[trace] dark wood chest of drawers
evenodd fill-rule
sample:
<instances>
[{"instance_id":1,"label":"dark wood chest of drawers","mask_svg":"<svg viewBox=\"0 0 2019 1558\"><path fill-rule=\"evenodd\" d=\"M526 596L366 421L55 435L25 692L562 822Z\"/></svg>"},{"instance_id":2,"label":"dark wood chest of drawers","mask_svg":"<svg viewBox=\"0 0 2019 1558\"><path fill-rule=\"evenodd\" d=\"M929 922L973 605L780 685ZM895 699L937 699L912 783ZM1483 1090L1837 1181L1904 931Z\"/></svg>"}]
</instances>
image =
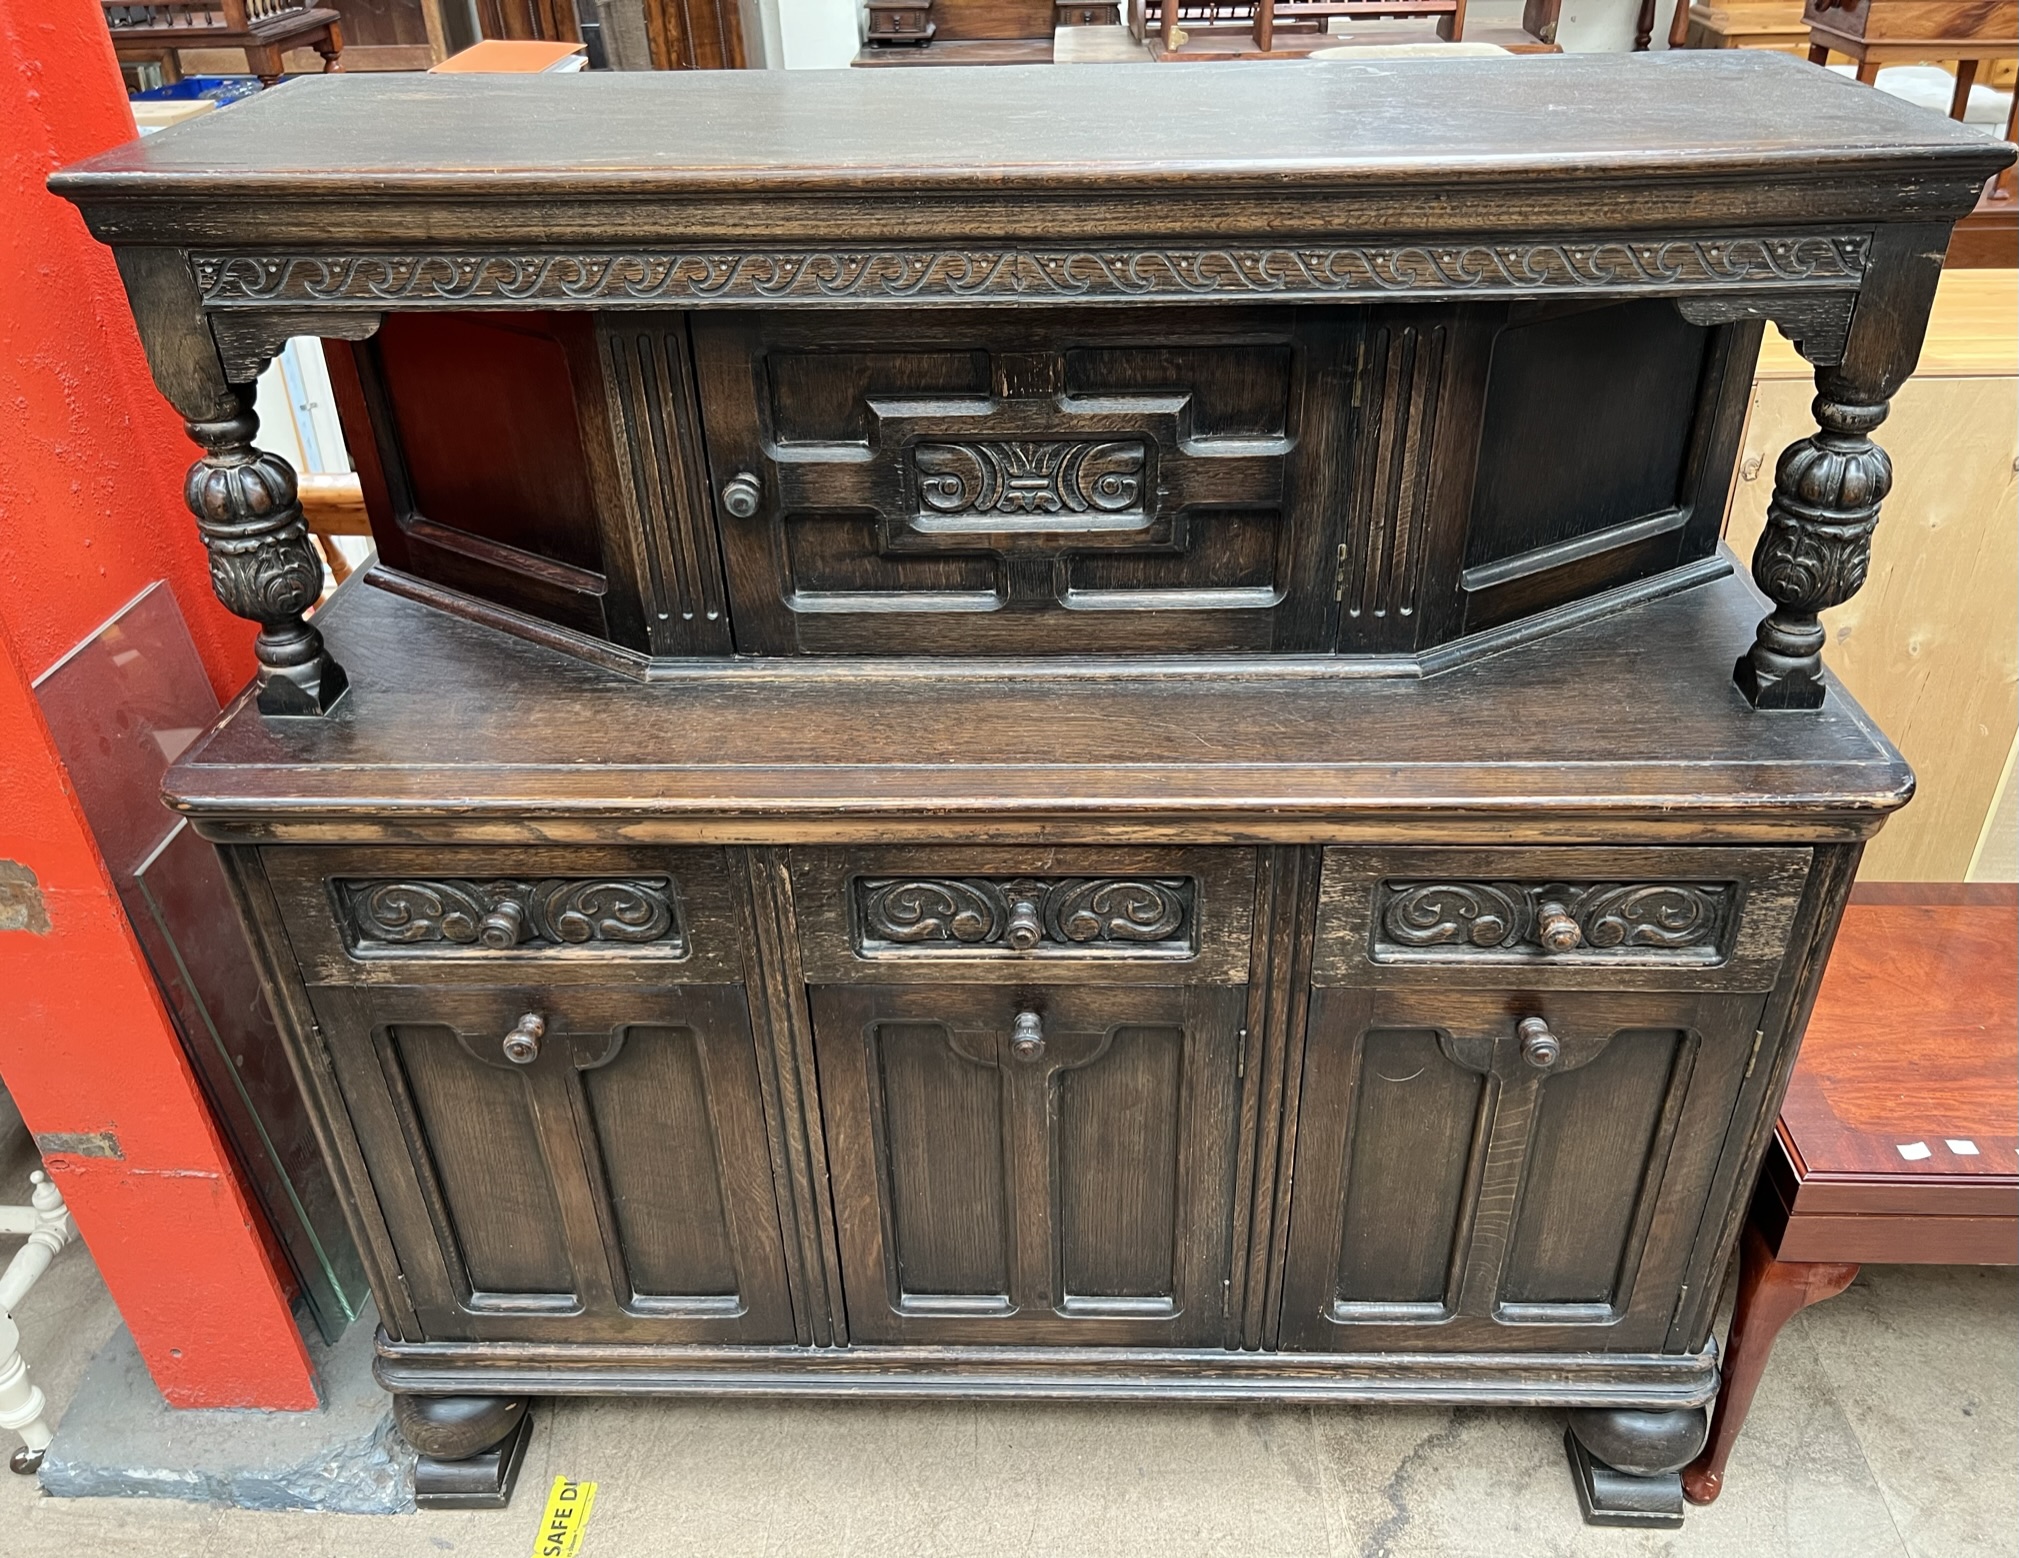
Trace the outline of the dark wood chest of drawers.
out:
<instances>
[{"instance_id":1,"label":"dark wood chest of drawers","mask_svg":"<svg viewBox=\"0 0 2019 1558\"><path fill-rule=\"evenodd\" d=\"M977 124L957 72L301 83L57 178L119 257L158 379L205 449L189 488L223 599L261 624L262 679L172 771L170 796L222 850L380 1311L379 1367L436 1500L502 1498L535 1395L618 1391L1475 1401L1571 1407L1579 1486L1598 1518L1665 1522L1714 1390L1717 1292L1862 842L1912 789L1902 761L1820 668L1815 613L1854 591L1889 471L1869 435L1914 359L1949 226L2005 154L1997 145L1779 58L1676 58L1029 72L1011 109ZM323 336L381 558L318 613L291 472L253 447L246 384L285 339ZM1755 594L1716 539L1761 328L1773 320L1818 364L1818 433L1784 456ZM958 125L921 152L903 125ZM1226 154L1266 121L1271 152Z\"/></svg>"}]
</instances>

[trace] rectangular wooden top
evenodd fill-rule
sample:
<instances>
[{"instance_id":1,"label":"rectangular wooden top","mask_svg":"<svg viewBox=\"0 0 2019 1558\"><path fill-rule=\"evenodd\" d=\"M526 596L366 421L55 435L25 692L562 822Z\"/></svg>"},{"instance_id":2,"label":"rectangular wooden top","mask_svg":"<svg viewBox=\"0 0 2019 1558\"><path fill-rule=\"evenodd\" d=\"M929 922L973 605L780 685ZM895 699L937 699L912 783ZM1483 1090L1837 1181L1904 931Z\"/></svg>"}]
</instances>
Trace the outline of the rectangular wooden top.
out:
<instances>
[{"instance_id":1,"label":"rectangular wooden top","mask_svg":"<svg viewBox=\"0 0 2019 1558\"><path fill-rule=\"evenodd\" d=\"M489 233L570 225L526 208L553 198L646 201L857 194L848 219L861 230L918 226L920 195L987 203L1061 195L1325 194L1331 206L1284 208L1273 218L1279 238L1342 224L1375 231L1398 189L1439 190L1436 202L1391 213L1393 221L1422 228L1429 213L1476 230L1555 219L1551 191L1620 229L1748 214L1791 221L1951 219L1970 207L1970 190L2010 157L1999 141L1795 60L1743 50L1650 55L1230 64L1174 71L1098 65L935 71L597 73L530 77L387 75L300 78L194 123L117 148L54 176L52 187L86 206L100 235L160 241L178 226L188 240L281 242L319 230L353 241L402 230L392 210L414 200L468 200L468 211L433 224L439 238L491 211ZM234 223L220 203L298 203L275 230ZM1506 199L1454 205L1453 186L1506 185ZM1153 201L1126 213L1132 232L1165 225ZM772 210L740 204L744 232L764 230ZM700 230L662 208L660 228ZM143 221L135 203L172 202Z\"/></svg>"},{"instance_id":2,"label":"rectangular wooden top","mask_svg":"<svg viewBox=\"0 0 2019 1558\"><path fill-rule=\"evenodd\" d=\"M1761 602L1744 582L1730 575L1429 677L1371 676L1355 661L1212 662L1175 674L1166 663L769 661L687 671L643 683L361 583L349 584L316 618L352 683L326 719L262 719L244 699L168 775L171 804L252 837L766 841L889 838L1316 842L1368 838L1446 843L1635 840L1805 841L1864 837L1912 791L1907 765L1840 690L1816 714L1758 715L1731 684L1732 662L1751 641Z\"/></svg>"},{"instance_id":3,"label":"rectangular wooden top","mask_svg":"<svg viewBox=\"0 0 2019 1558\"><path fill-rule=\"evenodd\" d=\"M2019 1207L2009 1188L2019 1184L2019 887L2012 884L1860 884L1848 906L1780 1118L1780 1138L1806 1193L1814 1182L1906 1180L1938 1192L1942 1181L2004 1181L2012 1215Z\"/></svg>"}]
</instances>

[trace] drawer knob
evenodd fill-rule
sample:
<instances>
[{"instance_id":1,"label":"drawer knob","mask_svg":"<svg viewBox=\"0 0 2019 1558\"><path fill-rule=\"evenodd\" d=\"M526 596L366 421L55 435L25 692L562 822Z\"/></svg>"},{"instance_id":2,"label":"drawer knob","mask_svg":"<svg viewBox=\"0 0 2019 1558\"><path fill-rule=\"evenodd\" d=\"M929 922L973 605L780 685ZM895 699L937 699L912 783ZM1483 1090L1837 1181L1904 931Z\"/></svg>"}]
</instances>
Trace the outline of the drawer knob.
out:
<instances>
[{"instance_id":1,"label":"drawer knob","mask_svg":"<svg viewBox=\"0 0 2019 1558\"><path fill-rule=\"evenodd\" d=\"M759 480L750 472L739 472L724 483L721 492L722 505L729 514L738 519L749 519L757 513L762 495Z\"/></svg>"},{"instance_id":2,"label":"drawer knob","mask_svg":"<svg viewBox=\"0 0 2019 1558\"><path fill-rule=\"evenodd\" d=\"M477 939L485 947L492 950L509 950L519 943L524 930L525 906L516 899L507 897L495 902L492 908L479 922Z\"/></svg>"},{"instance_id":3,"label":"drawer knob","mask_svg":"<svg viewBox=\"0 0 2019 1558\"><path fill-rule=\"evenodd\" d=\"M1011 908L1005 938L1011 948L1020 953L1030 952L1042 941L1043 929L1037 905L1028 899L1018 899Z\"/></svg>"},{"instance_id":4,"label":"drawer knob","mask_svg":"<svg viewBox=\"0 0 2019 1558\"><path fill-rule=\"evenodd\" d=\"M1545 1020L1539 1017L1529 1017L1521 1021L1517 1030L1521 1043L1523 1059L1538 1069L1546 1069L1555 1064L1561 1056L1561 1043L1549 1028Z\"/></svg>"},{"instance_id":5,"label":"drawer knob","mask_svg":"<svg viewBox=\"0 0 2019 1558\"><path fill-rule=\"evenodd\" d=\"M1582 944L1582 931L1577 921L1561 901L1545 900L1538 905L1537 940L1546 951L1560 953L1574 950Z\"/></svg>"},{"instance_id":6,"label":"drawer knob","mask_svg":"<svg viewBox=\"0 0 2019 1558\"><path fill-rule=\"evenodd\" d=\"M503 1039L503 1051L508 1060L520 1065L530 1064L538 1057L541 1041L546 1030L545 1020L537 1014L524 1014Z\"/></svg>"},{"instance_id":7,"label":"drawer knob","mask_svg":"<svg viewBox=\"0 0 2019 1558\"><path fill-rule=\"evenodd\" d=\"M1045 1046L1041 1019L1035 1011L1022 1011L1014 1019L1010 1048L1013 1055L1020 1061L1035 1061L1043 1055Z\"/></svg>"}]
</instances>

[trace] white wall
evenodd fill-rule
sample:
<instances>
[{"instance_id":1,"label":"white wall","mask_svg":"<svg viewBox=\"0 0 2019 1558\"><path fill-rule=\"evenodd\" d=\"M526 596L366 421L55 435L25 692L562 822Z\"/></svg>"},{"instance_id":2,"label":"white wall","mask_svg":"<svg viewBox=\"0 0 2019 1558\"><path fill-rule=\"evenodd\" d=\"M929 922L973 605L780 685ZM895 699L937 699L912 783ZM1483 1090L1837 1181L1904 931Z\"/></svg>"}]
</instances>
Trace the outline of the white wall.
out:
<instances>
[{"instance_id":1,"label":"white wall","mask_svg":"<svg viewBox=\"0 0 2019 1558\"><path fill-rule=\"evenodd\" d=\"M861 12L859 0L757 0L764 15L767 65L793 69L848 68L861 43Z\"/></svg>"}]
</instances>

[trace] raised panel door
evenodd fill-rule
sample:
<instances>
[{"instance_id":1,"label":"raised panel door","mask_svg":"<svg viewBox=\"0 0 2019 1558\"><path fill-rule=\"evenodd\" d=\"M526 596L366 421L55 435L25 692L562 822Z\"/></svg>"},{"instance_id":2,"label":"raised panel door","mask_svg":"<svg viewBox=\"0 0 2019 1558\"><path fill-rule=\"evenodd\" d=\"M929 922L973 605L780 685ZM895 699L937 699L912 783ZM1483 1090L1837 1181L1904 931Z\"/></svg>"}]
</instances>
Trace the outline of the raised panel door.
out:
<instances>
[{"instance_id":1,"label":"raised panel door","mask_svg":"<svg viewBox=\"0 0 2019 1558\"><path fill-rule=\"evenodd\" d=\"M1335 1350L1660 1351L1754 1040L1761 1002L1756 996L1329 989L1314 993L1306 1051L1281 1339L1286 1348Z\"/></svg>"},{"instance_id":2,"label":"raised panel door","mask_svg":"<svg viewBox=\"0 0 2019 1558\"><path fill-rule=\"evenodd\" d=\"M402 1269L431 1338L791 1342L793 1329L758 1081L743 992L734 986L628 990L349 988L313 988L310 996L368 1154Z\"/></svg>"},{"instance_id":3,"label":"raised panel door","mask_svg":"<svg viewBox=\"0 0 2019 1558\"><path fill-rule=\"evenodd\" d=\"M1227 1277L1242 993L1238 988L1048 987L1022 990L953 986L831 987L814 991L815 1036L852 1336L867 1341L1202 1345L1219 1339Z\"/></svg>"}]
</instances>

